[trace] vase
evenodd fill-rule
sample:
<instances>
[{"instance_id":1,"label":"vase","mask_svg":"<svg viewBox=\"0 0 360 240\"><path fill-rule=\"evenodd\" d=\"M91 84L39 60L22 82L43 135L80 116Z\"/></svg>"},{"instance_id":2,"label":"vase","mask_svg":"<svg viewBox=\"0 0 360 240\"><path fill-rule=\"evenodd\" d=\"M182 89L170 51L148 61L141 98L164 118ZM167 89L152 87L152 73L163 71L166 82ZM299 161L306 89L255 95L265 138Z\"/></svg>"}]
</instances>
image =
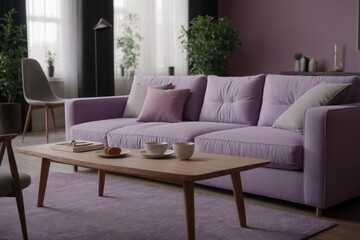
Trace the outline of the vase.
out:
<instances>
[{"instance_id":1,"label":"vase","mask_svg":"<svg viewBox=\"0 0 360 240\"><path fill-rule=\"evenodd\" d=\"M308 65L309 59L307 57L303 56L300 61L300 71L303 72L307 72L308 70Z\"/></svg>"},{"instance_id":2,"label":"vase","mask_svg":"<svg viewBox=\"0 0 360 240\"><path fill-rule=\"evenodd\" d=\"M295 64L294 69L295 72L300 72L300 60L295 60Z\"/></svg>"},{"instance_id":3,"label":"vase","mask_svg":"<svg viewBox=\"0 0 360 240\"><path fill-rule=\"evenodd\" d=\"M318 63L317 62L314 58L311 58L309 62L308 68L309 70L309 72L316 72L317 70Z\"/></svg>"}]
</instances>

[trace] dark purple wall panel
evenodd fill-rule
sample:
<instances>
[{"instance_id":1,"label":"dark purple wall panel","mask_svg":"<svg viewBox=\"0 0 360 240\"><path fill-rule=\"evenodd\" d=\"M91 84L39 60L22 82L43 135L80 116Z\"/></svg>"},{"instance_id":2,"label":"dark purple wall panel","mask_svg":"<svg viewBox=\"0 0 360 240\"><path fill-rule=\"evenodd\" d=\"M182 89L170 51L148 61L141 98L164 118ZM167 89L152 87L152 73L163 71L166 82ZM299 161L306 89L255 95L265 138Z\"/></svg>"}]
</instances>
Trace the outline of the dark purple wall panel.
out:
<instances>
[{"instance_id":1,"label":"dark purple wall panel","mask_svg":"<svg viewBox=\"0 0 360 240\"><path fill-rule=\"evenodd\" d=\"M227 16L231 19L238 30L243 45L232 57L228 71L232 75L244 75L264 73L278 73L282 71L292 71L294 67L293 53L300 52L309 57L315 57L323 71L332 71L333 61L334 44L338 43L338 58L343 64L346 72L360 72L360 53L356 50L357 16L358 0L253 0L218 0L219 16Z\"/></svg>"}]
</instances>

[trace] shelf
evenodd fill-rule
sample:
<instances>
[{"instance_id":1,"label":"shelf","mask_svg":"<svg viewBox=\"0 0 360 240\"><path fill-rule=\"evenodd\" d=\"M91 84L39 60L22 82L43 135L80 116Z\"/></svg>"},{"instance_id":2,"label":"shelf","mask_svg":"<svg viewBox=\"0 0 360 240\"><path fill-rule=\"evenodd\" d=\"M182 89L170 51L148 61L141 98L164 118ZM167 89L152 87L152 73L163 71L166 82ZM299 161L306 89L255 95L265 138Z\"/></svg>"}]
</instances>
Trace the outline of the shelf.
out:
<instances>
[{"instance_id":1,"label":"shelf","mask_svg":"<svg viewBox=\"0 0 360 240\"><path fill-rule=\"evenodd\" d=\"M303 72L287 71L283 71L279 73L282 75L294 75L311 76L360 76L360 72Z\"/></svg>"}]
</instances>

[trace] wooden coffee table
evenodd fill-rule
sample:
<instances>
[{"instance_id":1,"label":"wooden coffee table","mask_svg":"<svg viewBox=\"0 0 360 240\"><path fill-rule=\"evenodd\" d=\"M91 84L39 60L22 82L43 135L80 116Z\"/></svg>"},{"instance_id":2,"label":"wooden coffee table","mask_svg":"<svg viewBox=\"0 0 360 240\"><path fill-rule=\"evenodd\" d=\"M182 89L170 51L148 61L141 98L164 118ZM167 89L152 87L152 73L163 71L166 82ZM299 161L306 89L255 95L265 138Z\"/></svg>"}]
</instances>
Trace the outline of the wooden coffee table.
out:
<instances>
[{"instance_id":1,"label":"wooden coffee table","mask_svg":"<svg viewBox=\"0 0 360 240\"><path fill-rule=\"evenodd\" d=\"M22 153L42 158L37 206L42 208L44 201L45 193L50 164L52 162L74 165L98 170L99 178L99 196L103 196L106 172L118 173L166 181L180 184L183 188L187 228L187 235L189 240L195 239L194 187L194 182L226 175L230 175L232 180L234 196L237 208L240 225L242 227L246 227L246 218L240 172L243 171L266 165L270 162L266 160L216 154L212 154L195 152L191 160L184 161L179 160L174 157L167 159L146 159L141 155L139 150L134 149L130 149L130 154L125 157L117 158L102 158L95 154L94 151L78 153L67 152L59 150L54 150L50 148L51 144L44 144L16 148Z\"/></svg>"}]
</instances>

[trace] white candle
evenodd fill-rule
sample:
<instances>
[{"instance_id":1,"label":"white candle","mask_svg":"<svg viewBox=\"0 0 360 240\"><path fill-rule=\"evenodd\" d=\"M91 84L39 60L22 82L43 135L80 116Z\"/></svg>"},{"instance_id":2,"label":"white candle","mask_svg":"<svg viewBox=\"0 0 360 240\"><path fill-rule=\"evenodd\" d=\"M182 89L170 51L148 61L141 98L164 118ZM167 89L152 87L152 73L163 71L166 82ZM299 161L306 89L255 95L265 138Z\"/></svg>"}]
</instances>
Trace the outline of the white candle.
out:
<instances>
[{"instance_id":1,"label":"white candle","mask_svg":"<svg viewBox=\"0 0 360 240\"><path fill-rule=\"evenodd\" d=\"M334 52L336 55L337 51L337 44L335 44L334 48Z\"/></svg>"}]
</instances>

